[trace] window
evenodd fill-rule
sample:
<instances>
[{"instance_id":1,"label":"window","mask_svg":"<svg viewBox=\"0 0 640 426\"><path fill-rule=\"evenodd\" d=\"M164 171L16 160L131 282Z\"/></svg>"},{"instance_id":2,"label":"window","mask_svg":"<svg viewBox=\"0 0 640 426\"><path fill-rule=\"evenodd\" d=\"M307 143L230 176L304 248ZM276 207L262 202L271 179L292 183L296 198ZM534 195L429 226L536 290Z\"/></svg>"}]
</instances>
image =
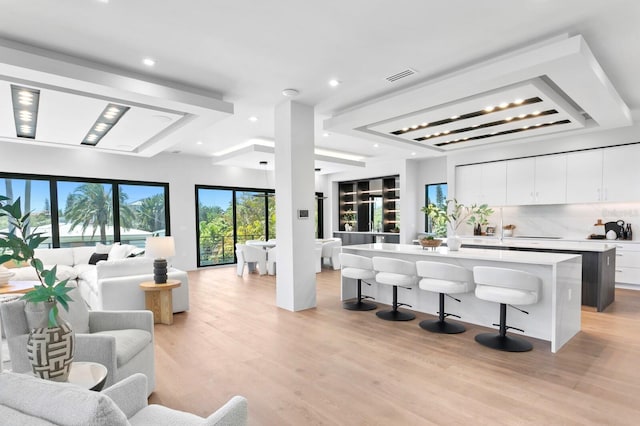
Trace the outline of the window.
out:
<instances>
[{"instance_id":1,"label":"window","mask_svg":"<svg viewBox=\"0 0 640 426\"><path fill-rule=\"evenodd\" d=\"M31 212L30 225L49 238L41 244L40 248L47 248L52 247L53 238L52 237L50 191L50 184L48 180L26 179L6 177L0 179L0 193L10 198L12 203L20 197L22 213ZM0 219L0 231L10 231L8 220L5 216Z\"/></svg>"},{"instance_id":2,"label":"window","mask_svg":"<svg viewBox=\"0 0 640 426\"><path fill-rule=\"evenodd\" d=\"M447 183L440 183L438 184L430 184L425 186L425 205L433 204L442 209L446 209L447 205ZM442 226L433 226L431 219L425 214L425 231L428 233L432 233L438 236L446 236L446 225Z\"/></svg>"},{"instance_id":3,"label":"window","mask_svg":"<svg viewBox=\"0 0 640 426\"><path fill-rule=\"evenodd\" d=\"M32 211L32 224L49 237L43 246L50 247L67 247L83 245L92 245L96 242L111 243L118 241L143 247L147 237L153 235L170 235L168 207L169 199L169 184L162 183L118 181L103 179L93 179L30 175L16 175L0 173L0 190L12 198L21 197L23 211ZM7 225L0 223L0 229L5 229Z\"/></svg>"},{"instance_id":4,"label":"window","mask_svg":"<svg viewBox=\"0 0 640 426\"><path fill-rule=\"evenodd\" d=\"M166 208L165 201L166 197L162 186L154 186L138 184L118 184L119 204L120 242L135 245L139 247L144 247L147 236L166 236Z\"/></svg>"}]
</instances>

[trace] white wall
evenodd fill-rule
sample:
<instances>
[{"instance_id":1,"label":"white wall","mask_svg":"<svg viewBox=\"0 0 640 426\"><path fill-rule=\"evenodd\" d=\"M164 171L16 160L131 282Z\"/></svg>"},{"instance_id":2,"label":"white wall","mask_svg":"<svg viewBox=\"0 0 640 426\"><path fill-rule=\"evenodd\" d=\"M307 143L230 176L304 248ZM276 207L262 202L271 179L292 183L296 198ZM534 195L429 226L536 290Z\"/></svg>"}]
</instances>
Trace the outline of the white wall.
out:
<instances>
[{"instance_id":1,"label":"white wall","mask_svg":"<svg viewBox=\"0 0 640 426\"><path fill-rule=\"evenodd\" d=\"M258 170L213 166L210 159L176 154L161 154L152 158L143 158L105 153L89 149L54 149L38 146L29 146L27 141L23 146L16 144L2 144L2 172L27 173L32 174L130 180L169 183L171 233L175 237L177 254L171 264L183 270L193 270L197 266L195 184L205 185L264 188L265 182L264 171ZM268 182L275 182L272 175Z\"/></svg>"}]
</instances>

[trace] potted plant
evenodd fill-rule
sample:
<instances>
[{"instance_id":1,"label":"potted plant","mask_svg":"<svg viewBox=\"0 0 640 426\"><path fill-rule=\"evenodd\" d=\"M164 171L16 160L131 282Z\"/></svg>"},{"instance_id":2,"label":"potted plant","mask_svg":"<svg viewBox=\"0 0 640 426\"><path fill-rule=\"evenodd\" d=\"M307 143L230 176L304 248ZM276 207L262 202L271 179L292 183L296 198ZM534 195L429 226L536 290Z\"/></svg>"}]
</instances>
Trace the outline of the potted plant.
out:
<instances>
[{"instance_id":1,"label":"potted plant","mask_svg":"<svg viewBox=\"0 0 640 426\"><path fill-rule=\"evenodd\" d=\"M420 209L431 218L435 227L440 229L444 228L448 225L451 232L447 236L447 246L452 250L458 250L461 244L459 237L457 235L457 230L463 222L474 226L479 223L486 224L488 216L494 212L486 204L466 206L460 203L455 199L450 199L446 201L446 208L440 208L432 203Z\"/></svg>"},{"instance_id":2,"label":"potted plant","mask_svg":"<svg viewBox=\"0 0 640 426\"><path fill-rule=\"evenodd\" d=\"M355 221L355 213L353 210L349 209L350 210L345 211L343 215L343 219L345 223L345 231L351 231L353 228L353 224Z\"/></svg>"},{"instance_id":3,"label":"potted plant","mask_svg":"<svg viewBox=\"0 0 640 426\"><path fill-rule=\"evenodd\" d=\"M35 257L35 249L46 240L42 233L30 228L30 212L22 214L19 197L13 204L7 196L0 196L0 217L8 218L9 228L8 232L0 232L0 264L12 260L18 262L26 262L34 268L40 285L35 285L33 290L25 294L22 299L30 303L43 302L47 314L43 321L42 327L31 329L27 345L29 356L34 372L44 378L59 381L66 381L73 357L75 336L68 323L59 318L59 305L68 311L69 307L68 302L73 301L67 293L73 288L67 287L68 279L56 281L57 265L49 269L45 269L42 261ZM57 345L56 354L57 362L49 363L49 345ZM59 362L61 355L66 353L66 357L63 362ZM59 345L65 345L65 350L60 350Z\"/></svg>"}]
</instances>

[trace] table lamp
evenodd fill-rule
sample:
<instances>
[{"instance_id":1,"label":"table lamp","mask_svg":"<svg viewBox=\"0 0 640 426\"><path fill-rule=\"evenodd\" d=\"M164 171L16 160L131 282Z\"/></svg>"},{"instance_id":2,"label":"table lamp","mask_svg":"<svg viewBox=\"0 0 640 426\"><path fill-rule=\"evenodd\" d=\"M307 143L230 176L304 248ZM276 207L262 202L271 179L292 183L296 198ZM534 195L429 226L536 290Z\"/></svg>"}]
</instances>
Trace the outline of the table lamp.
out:
<instances>
[{"instance_id":1,"label":"table lamp","mask_svg":"<svg viewBox=\"0 0 640 426\"><path fill-rule=\"evenodd\" d=\"M175 255L175 246L173 237L148 237L146 240L145 253L147 257L154 258L154 282L157 284L165 284L167 281L167 258Z\"/></svg>"}]
</instances>

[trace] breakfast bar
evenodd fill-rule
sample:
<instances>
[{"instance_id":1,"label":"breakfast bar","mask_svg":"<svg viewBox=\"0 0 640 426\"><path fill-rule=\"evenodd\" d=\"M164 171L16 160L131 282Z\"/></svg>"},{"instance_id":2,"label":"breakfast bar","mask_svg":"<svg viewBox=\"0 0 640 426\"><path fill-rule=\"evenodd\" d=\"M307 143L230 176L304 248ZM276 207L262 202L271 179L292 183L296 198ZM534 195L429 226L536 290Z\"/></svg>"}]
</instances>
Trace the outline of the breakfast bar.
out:
<instances>
[{"instance_id":1,"label":"breakfast bar","mask_svg":"<svg viewBox=\"0 0 640 426\"><path fill-rule=\"evenodd\" d=\"M445 247L441 247L436 250L425 250L416 245L378 243L346 246L342 246L342 252L369 257L379 256L395 258L411 261L423 260L453 264L472 270L474 266L489 266L513 269L527 272L538 276L542 281L542 287L538 303L525 307L529 315L516 311L508 316L508 325L524 329L524 335L550 342L551 351L555 353L581 329L581 297L582 259L580 255L552 253L490 250L471 248L462 248L458 251L451 251ZM447 303L447 312L461 316L460 321L493 328L493 324L498 322L498 309L497 304L478 299L471 293L455 295L461 302ZM417 286L410 289L398 288L398 301L410 305L412 310L436 315L438 308L438 294L420 290ZM371 286L362 285L362 293L374 297L377 303L392 304L392 287L371 282ZM355 280L342 277L341 300L347 300L356 297L356 289Z\"/></svg>"}]
</instances>

